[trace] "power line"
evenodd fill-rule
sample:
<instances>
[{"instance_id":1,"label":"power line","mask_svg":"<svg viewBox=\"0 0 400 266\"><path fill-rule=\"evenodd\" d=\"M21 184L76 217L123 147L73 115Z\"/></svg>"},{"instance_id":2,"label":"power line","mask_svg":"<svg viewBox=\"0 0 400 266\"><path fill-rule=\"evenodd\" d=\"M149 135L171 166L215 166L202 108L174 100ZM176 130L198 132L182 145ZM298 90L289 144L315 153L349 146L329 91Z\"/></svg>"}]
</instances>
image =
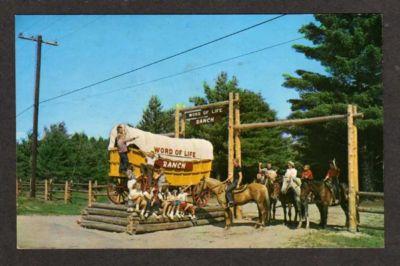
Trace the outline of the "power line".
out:
<instances>
[{"instance_id":1,"label":"power line","mask_svg":"<svg viewBox=\"0 0 400 266\"><path fill-rule=\"evenodd\" d=\"M200 66L184 71L169 75L143 82L128 86L113 90L101 93L90 95L80 100L85 100L92 97L105 95L124 90L142 86L166 79L172 78L178 76L191 72L209 67L237 59L243 57L270 49L290 43L298 40L305 39L305 37L299 37L290 40L271 45L236 56L224 59L204 65ZM17 117L28 110L34 106L30 106L19 113Z\"/></svg>"},{"instance_id":2,"label":"power line","mask_svg":"<svg viewBox=\"0 0 400 266\"><path fill-rule=\"evenodd\" d=\"M159 63L173 58L200 48L205 46L227 38L240 33L256 27L272 21L284 16L286 15L284 14L261 22L253 25L232 33L223 36L218 38L185 50L163 58L144 65L128 71L122 73L105 79L82 87L50 98L44 100L39 103L43 103L57 99L86 89L106 82L120 77L134 72L145 68Z\"/></svg>"},{"instance_id":3,"label":"power line","mask_svg":"<svg viewBox=\"0 0 400 266\"><path fill-rule=\"evenodd\" d=\"M200 66L187 70L177 73L165 76L148 81L143 82L128 86L113 90L101 93L90 95L81 99L83 100L87 99L91 97L99 96L113 93L115 92L133 88L137 87L156 82L162 80L171 78L185 74L191 72L209 67L237 59L243 57L270 49L290 43L298 40L305 39L305 37L300 37L268 46L255 50L236 56L224 59L204 65Z\"/></svg>"},{"instance_id":4,"label":"power line","mask_svg":"<svg viewBox=\"0 0 400 266\"><path fill-rule=\"evenodd\" d=\"M23 110L16 115L16 117L20 116L21 115L32 108L34 106L32 105L28 107Z\"/></svg>"},{"instance_id":5,"label":"power line","mask_svg":"<svg viewBox=\"0 0 400 266\"><path fill-rule=\"evenodd\" d=\"M76 33L77 32L88 26L103 17L103 15L99 15L101 16L98 16L92 20L81 26L74 30L73 30L66 34L61 36L62 37L60 37L56 39L60 40L66 37Z\"/></svg>"}]
</instances>

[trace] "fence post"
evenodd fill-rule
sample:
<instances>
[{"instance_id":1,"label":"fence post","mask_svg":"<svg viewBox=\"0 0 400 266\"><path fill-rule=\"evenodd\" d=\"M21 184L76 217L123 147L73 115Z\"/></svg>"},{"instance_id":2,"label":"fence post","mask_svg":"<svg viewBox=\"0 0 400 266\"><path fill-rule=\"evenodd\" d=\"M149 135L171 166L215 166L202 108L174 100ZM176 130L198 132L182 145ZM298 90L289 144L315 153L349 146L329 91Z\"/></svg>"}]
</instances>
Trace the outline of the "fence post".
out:
<instances>
[{"instance_id":1,"label":"fence post","mask_svg":"<svg viewBox=\"0 0 400 266\"><path fill-rule=\"evenodd\" d=\"M46 178L44 181L44 200L47 201L48 199L48 181Z\"/></svg>"},{"instance_id":2,"label":"fence post","mask_svg":"<svg viewBox=\"0 0 400 266\"><path fill-rule=\"evenodd\" d=\"M68 203L68 199L69 187L68 180L65 181L64 196L64 203L66 204Z\"/></svg>"},{"instance_id":3,"label":"fence post","mask_svg":"<svg viewBox=\"0 0 400 266\"><path fill-rule=\"evenodd\" d=\"M97 198L98 186L97 188L98 184L97 180L94 181L93 192L93 202L97 202Z\"/></svg>"},{"instance_id":4,"label":"fence post","mask_svg":"<svg viewBox=\"0 0 400 266\"><path fill-rule=\"evenodd\" d=\"M89 180L88 187L88 206L91 207L92 203L92 182L93 181Z\"/></svg>"},{"instance_id":5,"label":"fence post","mask_svg":"<svg viewBox=\"0 0 400 266\"><path fill-rule=\"evenodd\" d=\"M53 191L53 180L51 179L49 179L48 195L49 200L52 201Z\"/></svg>"}]
</instances>

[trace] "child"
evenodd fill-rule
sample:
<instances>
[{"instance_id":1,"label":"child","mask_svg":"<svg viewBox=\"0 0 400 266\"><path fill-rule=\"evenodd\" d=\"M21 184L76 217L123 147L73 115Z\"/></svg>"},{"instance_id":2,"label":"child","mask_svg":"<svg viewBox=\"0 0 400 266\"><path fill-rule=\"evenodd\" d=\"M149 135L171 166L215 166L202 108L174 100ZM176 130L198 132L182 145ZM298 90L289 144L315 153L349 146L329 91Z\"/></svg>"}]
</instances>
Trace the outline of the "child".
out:
<instances>
[{"instance_id":1,"label":"child","mask_svg":"<svg viewBox=\"0 0 400 266\"><path fill-rule=\"evenodd\" d=\"M178 212L178 208L180 204L180 200L178 199L177 190L173 190L171 197L170 196L171 206L172 206L168 216L172 219L176 216L179 218L180 218L180 216Z\"/></svg>"},{"instance_id":2,"label":"child","mask_svg":"<svg viewBox=\"0 0 400 266\"><path fill-rule=\"evenodd\" d=\"M129 189L128 202L129 209L126 211L131 212L133 211L133 207L136 206L136 212L139 212L141 208L140 216L143 218L144 212L145 212L147 203L140 188L140 184L138 183L137 182L136 177L133 172L134 168L134 166L133 165L129 165L127 172L128 176L127 188Z\"/></svg>"},{"instance_id":3,"label":"child","mask_svg":"<svg viewBox=\"0 0 400 266\"><path fill-rule=\"evenodd\" d=\"M313 179L313 174L310 168L310 165L306 165L308 164L304 165L303 171L301 175L301 179L304 181L312 181Z\"/></svg>"},{"instance_id":4,"label":"child","mask_svg":"<svg viewBox=\"0 0 400 266\"><path fill-rule=\"evenodd\" d=\"M164 195L164 200L162 202L162 206L163 212L162 216L165 218L167 218L167 214L169 215L170 210L171 212L172 203L172 199L173 201L172 195L168 189L167 190Z\"/></svg>"},{"instance_id":5,"label":"child","mask_svg":"<svg viewBox=\"0 0 400 266\"><path fill-rule=\"evenodd\" d=\"M129 139L126 138L126 134L121 124L117 128L117 136L115 141L115 145L118 149L118 151L120 158L120 162L119 171L125 173L126 169L127 171L128 163L129 163L127 153L128 153L127 142L133 141L134 140L138 138L139 137L136 137Z\"/></svg>"},{"instance_id":6,"label":"child","mask_svg":"<svg viewBox=\"0 0 400 266\"><path fill-rule=\"evenodd\" d=\"M192 204L187 201L187 197L188 193L184 191L188 188L184 188L186 189L180 189L180 194L179 192L178 199L180 200L180 204L179 208L181 211L181 215L183 216L187 213L189 212L189 217L192 219L196 219L195 212L196 207Z\"/></svg>"}]
</instances>

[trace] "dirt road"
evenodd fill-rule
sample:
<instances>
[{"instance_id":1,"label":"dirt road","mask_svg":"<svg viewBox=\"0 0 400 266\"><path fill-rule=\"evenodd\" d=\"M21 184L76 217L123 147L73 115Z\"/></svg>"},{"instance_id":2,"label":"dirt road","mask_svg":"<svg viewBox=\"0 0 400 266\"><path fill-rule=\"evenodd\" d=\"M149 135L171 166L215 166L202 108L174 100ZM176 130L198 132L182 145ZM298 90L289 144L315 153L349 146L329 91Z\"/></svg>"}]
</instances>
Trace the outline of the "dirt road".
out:
<instances>
[{"instance_id":1,"label":"dirt road","mask_svg":"<svg viewBox=\"0 0 400 266\"><path fill-rule=\"evenodd\" d=\"M316 230L320 230L316 225L319 221L319 213L314 204L310 206L311 229L297 229L293 226L285 226L282 222L282 208L277 209L277 221L270 226L260 229L254 229L252 218L256 217L257 211L255 204L249 204L243 207L244 220L236 221L236 225L226 232L223 228L223 224L208 225L169 231L164 231L140 235L129 235L125 233L112 233L82 228L76 222L80 216L17 216L17 244L20 249L49 248L77 249L88 248L223 248L273 248L290 247L292 242L311 233ZM343 213L340 207L331 207L329 211L328 229L338 234L349 235L343 226L345 222ZM360 236L360 232L355 235Z\"/></svg>"}]
</instances>

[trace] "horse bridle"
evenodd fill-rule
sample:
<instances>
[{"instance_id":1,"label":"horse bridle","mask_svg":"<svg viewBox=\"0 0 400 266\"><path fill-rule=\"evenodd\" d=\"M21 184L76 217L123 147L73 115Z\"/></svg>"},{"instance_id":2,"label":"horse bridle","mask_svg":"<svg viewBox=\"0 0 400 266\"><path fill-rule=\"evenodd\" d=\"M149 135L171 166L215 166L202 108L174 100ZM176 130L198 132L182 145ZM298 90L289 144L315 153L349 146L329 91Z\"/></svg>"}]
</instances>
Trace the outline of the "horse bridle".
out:
<instances>
[{"instance_id":1,"label":"horse bridle","mask_svg":"<svg viewBox=\"0 0 400 266\"><path fill-rule=\"evenodd\" d=\"M201 181L204 183L201 185L201 189L199 193L200 194L203 192L205 184L205 176L204 179L203 177ZM225 184L227 181L224 181L219 184L213 187L209 188L211 190Z\"/></svg>"}]
</instances>

